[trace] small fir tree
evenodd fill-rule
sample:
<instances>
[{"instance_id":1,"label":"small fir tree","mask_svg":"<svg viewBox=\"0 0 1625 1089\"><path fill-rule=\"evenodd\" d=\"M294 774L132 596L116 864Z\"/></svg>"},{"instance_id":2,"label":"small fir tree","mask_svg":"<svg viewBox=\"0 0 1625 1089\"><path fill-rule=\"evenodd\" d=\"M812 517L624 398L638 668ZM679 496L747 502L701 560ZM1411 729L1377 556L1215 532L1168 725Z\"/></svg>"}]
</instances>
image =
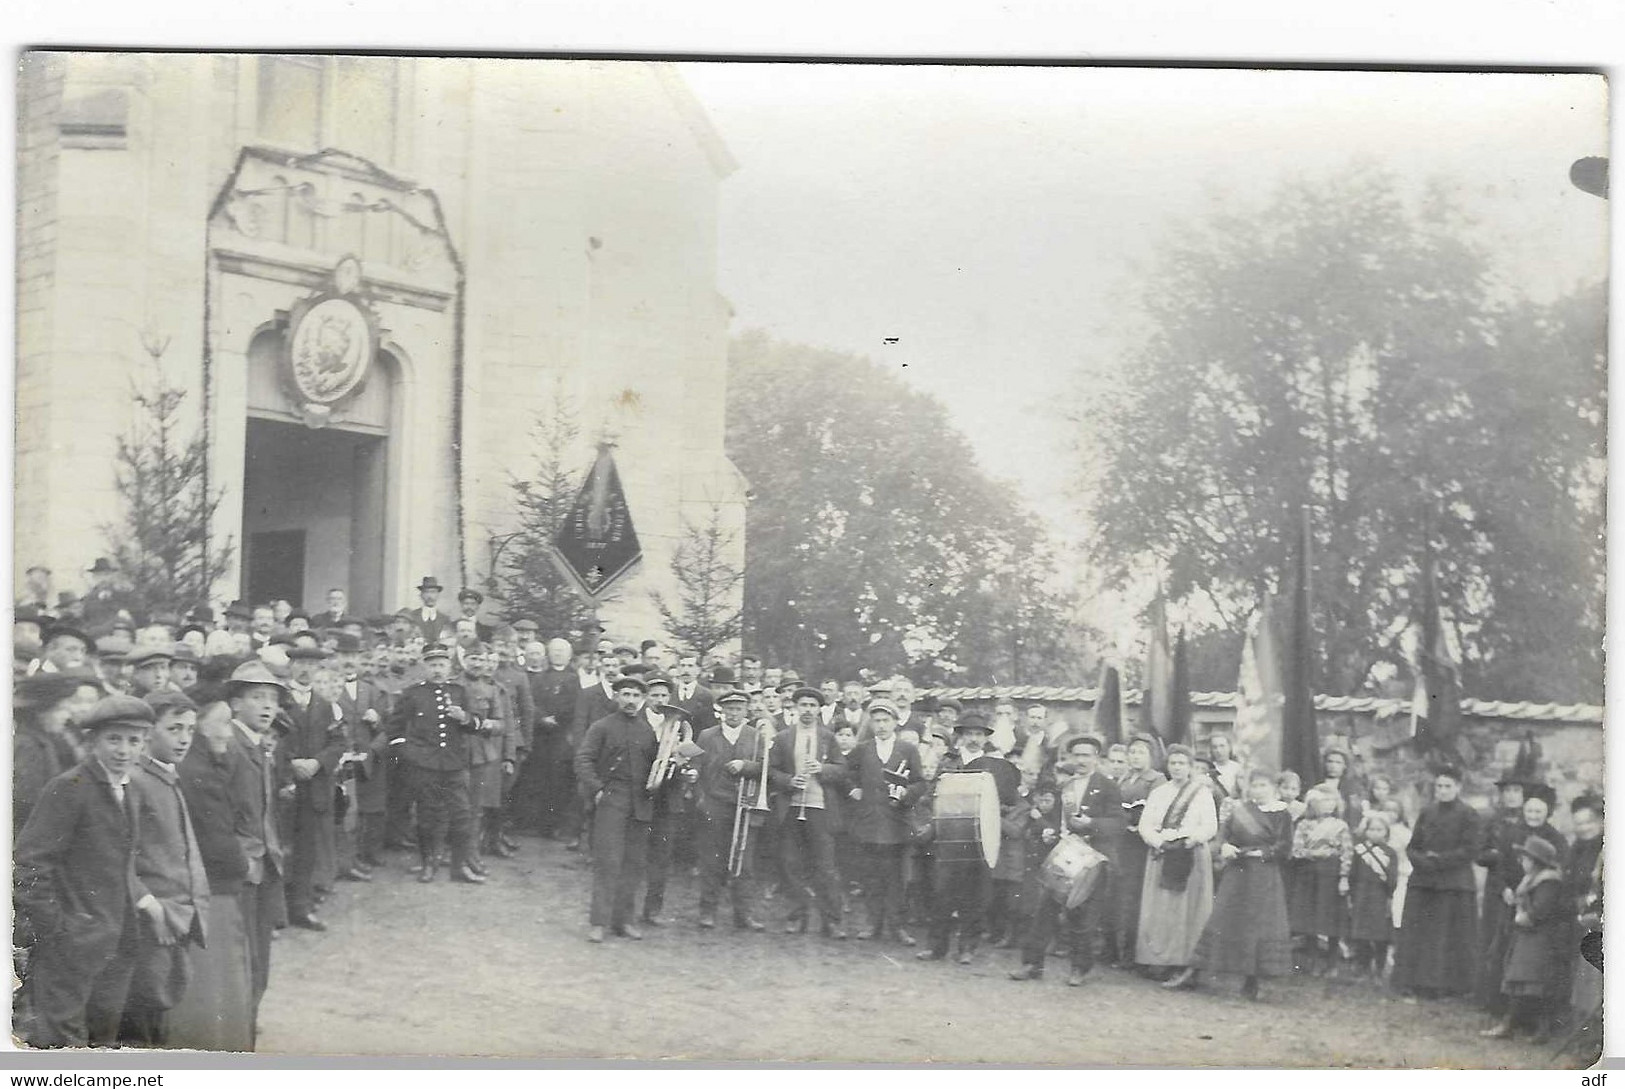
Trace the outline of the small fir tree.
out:
<instances>
[{"instance_id":1,"label":"small fir tree","mask_svg":"<svg viewBox=\"0 0 1625 1089\"><path fill-rule=\"evenodd\" d=\"M675 606L658 592L650 594L663 618L667 634L702 660L740 637L742 631L744 570L728 561L737 551L737 534L724 528L720 504L712 504L704 524L685 523L683 539L673 553L670 566L679 587Z\"/></svg>"}]
</instances>

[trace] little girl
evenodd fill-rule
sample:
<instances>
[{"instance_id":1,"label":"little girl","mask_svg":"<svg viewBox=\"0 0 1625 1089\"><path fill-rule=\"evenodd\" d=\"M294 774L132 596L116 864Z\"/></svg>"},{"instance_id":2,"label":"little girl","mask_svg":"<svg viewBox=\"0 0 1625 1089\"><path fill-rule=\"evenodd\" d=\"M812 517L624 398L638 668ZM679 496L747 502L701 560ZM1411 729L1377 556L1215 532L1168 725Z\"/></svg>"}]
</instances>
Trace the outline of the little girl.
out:
<instances>
[{"instance_id":1,"label":"little girl","mask_svg":"<svg viewBox=\"0 0 1625 1089\"><path fill-rule=\"evenodd\" d=\"M1374 812L1367 816L1360 829L1360 840L1354 845L1350 874L1340 884L1350 897L1348 937L1353 946L1356 972L1368 974L1373 980L1380 980L1384 972L1393 931L1391 899L1399 878L1398 855L1388 843L1390 828L1388 816Z\"/></svg>"},{"instance_id":2,"label":"little girl","mask_svg":"<svg viewBox=\"0 0 1625 1089\"><path fill-rule=\"evenodd\" d=\"M1276 779L1277 796L1286 806L1289 814L1294 822L1300 821L1306 810L1306 805L1300 798L1302 787L1301 779L1295 771L1286 770L1279 773Z\"/></svg>"},{"instance_id":3,"label":"little girl","mask_svg":"<svg viewBox=\"0 0 1625 1089\"><path fill-rule=\"evenodd\" d=\"M1311 970L1317 974L1334 973L1338 957L1338 941L1347 929L1341 887L1349 876L1352 858L1352 841L1347 823L1335 814L1343 801L1335 789L1319 784L1306 795L1307 813L1294 827L1292 855L1296 862L1289 898L1289 916L1293 935L1302 937L1309 953Z\"/></svg>"}]
</instances>

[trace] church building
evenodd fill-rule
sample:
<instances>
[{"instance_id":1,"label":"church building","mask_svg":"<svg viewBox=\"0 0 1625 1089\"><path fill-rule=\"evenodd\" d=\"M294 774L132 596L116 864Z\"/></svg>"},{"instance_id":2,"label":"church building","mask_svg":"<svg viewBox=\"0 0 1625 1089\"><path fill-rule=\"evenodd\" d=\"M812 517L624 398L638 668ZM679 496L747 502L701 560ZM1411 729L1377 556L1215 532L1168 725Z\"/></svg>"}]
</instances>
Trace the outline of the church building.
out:
<instances>
[{"instance_id":1,"label":"church building","mask_svg":"<svg viewBox=\"0 0 1625 1089\"><path fill-rule=\"evenodd\" d=\"M517 516L513 483L537 470L536 419L562 400L580 425L570 461L585 473L599 442L610 442L644 558L600 614L613 635L659 634L654 592L676 596L670 558L686 530L719 512L742 562L745 483L723 453L728 306L715 285L719 185L737 165L676 69L664 63L364 56L29 53L20 74L17 413L14 570L50 565L60 588L79 591L121 508L114 482L115 444L140 418L130 388L157 352L168 381L187 391L182 416L207 439L207 484L224 495L209 530L211 543L231 542L234 557L213 602L283 598L318 609L328 587L346 587L355 612L393 611L412 602L420 578L484 589Z\"/></svg>"}]
</instances>

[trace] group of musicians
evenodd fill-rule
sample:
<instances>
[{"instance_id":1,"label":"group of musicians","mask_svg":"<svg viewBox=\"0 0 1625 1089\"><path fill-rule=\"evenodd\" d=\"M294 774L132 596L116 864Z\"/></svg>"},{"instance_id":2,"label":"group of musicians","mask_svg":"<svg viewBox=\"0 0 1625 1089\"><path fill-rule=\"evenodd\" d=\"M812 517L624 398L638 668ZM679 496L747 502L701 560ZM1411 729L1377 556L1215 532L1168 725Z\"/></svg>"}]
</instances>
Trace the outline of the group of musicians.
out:
<instances>
[{"instance_id":1,"label":"group of musicians","mask_svg":"<svg viewBox=\"0 0 1625 1089\"><path fill-rule=\"evenodd\" d=\"M1082 734L1069 742L1058 769L1066 781L1057 788L1055 766L1024 777L1024 763L993 750L989 720L952 704L922 734L918 710L905 711L883 685L861 696L850 688L833 708L824 692L804 685L789 691L780 711L765 711L755 693L725 685L715 698L716 724L696 730L692 712L671 702L671 679L633 665L611 682L616 710L589 725L574 757L574 776L591 811L592 896L587 940L599 944L609 935L641 940L644 924L662 925L658 911L634 912L653 843L669 856L673 839L691 834L699 880L699 926L714 929L725 892L736 930L762 931L762 899L775 894L786 903L785 932L806 933L816 912L821 936L848 938L846 903L849 890L861 889L866 915L853 937L916 946L911 918L928 928L919 960L944 960L956 942L959 963L969 963L988 932L1024 949L1023 979L1040 975L1045 950L1056 937L1073 949L1073 983L1089 971L1105 901L1104 883L1072 901L1034 889L1031 861L1067 838L1096 846L1104 859L1127 826L1116 782L1102 772L1100 741ZM1023 883L1028 886L1019 927L1014 904ZM905 713L911 718L909 738L898 735Z\"/></svg>"}]
</instances>

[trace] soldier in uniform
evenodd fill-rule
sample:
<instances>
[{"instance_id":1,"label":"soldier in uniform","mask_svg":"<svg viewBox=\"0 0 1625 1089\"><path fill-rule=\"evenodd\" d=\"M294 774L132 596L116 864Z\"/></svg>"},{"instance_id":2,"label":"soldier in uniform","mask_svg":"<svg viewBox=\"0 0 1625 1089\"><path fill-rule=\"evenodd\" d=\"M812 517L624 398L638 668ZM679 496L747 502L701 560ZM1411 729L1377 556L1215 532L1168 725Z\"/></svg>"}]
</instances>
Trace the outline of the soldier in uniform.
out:
<instances>
[{"instance_id":1,"label":"soldier in uniform","mask_svg":"<svg viewBox=\"0 0 1625 1089\"><path fill-rule=\"evenodd\" d=\"M657 749L657 738L641 712L648 687L639 676L622 676L613 681L616 710L589 725L574 759L574 773L585 803L593 810L592 845L594 875L588 941L603 942L606 928L628 938L641 939L642 933L631 922L635 894L642 881L654 802L644 787Z\"/></svg>"},{"instance_id":2,"label":"soldier in uniform","mask_svg":"<svg viewBox=\"0 0 1625 1089\"><path fill-rule=\"evenodd\" d=\"M408 798L417 806L419 848L422 864L418 880L427 884L436 878L442 841L450 842L452 880L481 885L486 879L470 867L472 831L469 788L470 738L479 729L480 721L471 711L465 686L451 681L452 665L448 649L437 645L427 648L422 659L429 678L401 692L391 713L391 745L400 748L400 770Z\"/></svg>"},{"instance_id":3,"label":"soldier in uniform","mask_svg":"<svg viewBox=\"0 0 1625 1089\"><path fill-rule=\"evenodd\" d=\"M493 679L494 660L488 648L478 644L464 652L465 673L461 680L466 692L468 708L480 722L479 730L469 739L471 804L474 829L468 863L475 873L485 876L484 853L507 858L513 853L500 843L501 793L504 770L511 771L516 758L517 731L506 693Z\"/></svg>"}]
</instances>

